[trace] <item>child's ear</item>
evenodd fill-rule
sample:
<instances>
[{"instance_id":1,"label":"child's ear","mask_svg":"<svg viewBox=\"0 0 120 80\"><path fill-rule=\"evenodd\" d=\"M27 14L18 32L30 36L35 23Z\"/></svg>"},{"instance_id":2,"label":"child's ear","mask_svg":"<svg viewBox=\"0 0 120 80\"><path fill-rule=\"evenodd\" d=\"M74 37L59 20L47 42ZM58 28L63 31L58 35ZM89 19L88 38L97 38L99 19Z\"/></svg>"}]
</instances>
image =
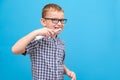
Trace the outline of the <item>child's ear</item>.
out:
<instances>
[{"instance_id":1,"label":"child's ear","mask_svg":"<svg viewBox=\"0 0 120 80\"><path fill-rule=\"evenodd\" d=\"M46 20L43 18L41 18L40 21L43 26L46 26Z\"/></svg>"}]
</instances>

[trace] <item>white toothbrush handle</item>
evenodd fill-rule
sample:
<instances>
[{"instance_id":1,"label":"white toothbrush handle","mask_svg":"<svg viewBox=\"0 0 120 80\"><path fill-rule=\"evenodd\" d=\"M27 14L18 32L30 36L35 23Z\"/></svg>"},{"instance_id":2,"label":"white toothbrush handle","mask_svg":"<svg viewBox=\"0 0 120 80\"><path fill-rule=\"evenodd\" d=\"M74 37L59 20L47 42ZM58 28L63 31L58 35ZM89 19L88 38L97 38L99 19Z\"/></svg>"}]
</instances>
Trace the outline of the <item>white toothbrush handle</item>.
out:
<instances>
[{"instance_id":1,"label":"white toothbrush handle","mask_svg":"<svg viewBox=\"0 0 120 80\"><path fill-rule=\"evenodd\" d=\"M44 36L36 36L35 40L38 40L44 38Z\"/></svg>"}]
</instances>

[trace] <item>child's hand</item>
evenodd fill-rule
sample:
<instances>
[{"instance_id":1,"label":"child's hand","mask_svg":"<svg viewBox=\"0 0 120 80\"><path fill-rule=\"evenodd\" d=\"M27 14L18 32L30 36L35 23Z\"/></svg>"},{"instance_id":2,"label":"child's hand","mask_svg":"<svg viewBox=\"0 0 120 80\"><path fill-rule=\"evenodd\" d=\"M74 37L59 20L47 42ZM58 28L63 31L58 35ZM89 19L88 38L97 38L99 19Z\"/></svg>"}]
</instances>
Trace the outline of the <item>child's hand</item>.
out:
<instances>
[{"instance_id":1,"label":"child's hand","mask_svg":"<svg viewBox=\"0 0 120 80\"><path fill-rule=\"evenodd\" d=\"M72 71L68 70L66 74L71 78L73 79L71 80L76 80L76 74Z\"/></svg>"},{"instance_id":2,"label":"child's hand","mask_svg":"<svg viewBox=\"0 0 120 80\"><path fill-rule=\"evenodd\" d=\"M44 37L48 38L54 34L54 30L49 28L42 28L37 30L36 29L37 36L46 36Z\"/></svg>"},{"instance_id":3,"label":"child's hand","mask_svg":"<svg viewBox=\"0 0 120 80\"><path fill-rule=\"evenodd\" d=\"M44 28L40 29L37 30L38 36L40 35L41 36L46 36L44 37L49 38L51 36L57 35L61 30L62 32L62 29L61 28L57 29Z\"/></svg>"}]
</instances>

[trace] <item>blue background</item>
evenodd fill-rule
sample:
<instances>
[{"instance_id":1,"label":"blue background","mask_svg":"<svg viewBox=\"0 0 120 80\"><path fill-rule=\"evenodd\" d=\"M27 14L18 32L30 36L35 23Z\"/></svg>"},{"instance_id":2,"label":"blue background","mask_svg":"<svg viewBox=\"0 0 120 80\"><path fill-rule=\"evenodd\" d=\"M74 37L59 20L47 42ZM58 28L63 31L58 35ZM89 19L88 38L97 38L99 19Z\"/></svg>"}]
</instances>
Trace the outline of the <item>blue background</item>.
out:
<instances>
[{"instance_id":1,"label":"blue background","mask_svg":"<svg viewBox=\"0 0 120 80\"><path fill-rule=\"evenodd\" d=\"M16 41L25 35L34 30L42 27L42 26L39 21L41 17L41 10L45 4L50 3L56 3L61 6L64 10L65 12L65 16L68 20L68 21L63 32L60 36L66 43L66 54L65 63L68 68L76 72L77 78L77 80L120 80L120 0L0 0L0 80L32 80L31 67L29 56L15 55L11 52L11 48ZM70 78L65 75L65 80L70 80Z\"/></svg>"}]
</instances>

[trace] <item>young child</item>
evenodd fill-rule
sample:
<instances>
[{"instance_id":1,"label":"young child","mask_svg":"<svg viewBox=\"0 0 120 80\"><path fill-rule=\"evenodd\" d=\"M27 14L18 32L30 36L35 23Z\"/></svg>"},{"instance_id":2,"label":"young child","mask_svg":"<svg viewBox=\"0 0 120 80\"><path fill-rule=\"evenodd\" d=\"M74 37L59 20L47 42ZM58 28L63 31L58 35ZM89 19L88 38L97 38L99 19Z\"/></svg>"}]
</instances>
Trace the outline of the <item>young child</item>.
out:
<instances>
[{"instance_id":1,"label":"young child","mask_svg":"<svg viewBox=\"0 0 120 80\"><path fill-rule=\"evenodd\" d=\"M64 26L65 22L66 24L67 19L64 19L64 12L60 6L56 4L48 4L43 8L42 13L41 23L44 27L45 28L38 29L33 31L27 35L22 38L18 41L16 43L12 48L12 52L16 54L20 54L21 53L25 55L28 54L30 55L32 66L32 70L33 80L64 80L63 75L65 74L72 78L72 80L76 80L76 78L75 73L69 70L64 64L65 51L64 50L64 42L56 36L63 30ZM42 35L42 38L38 38L41 37Z\"/></svg>"}]
</instances>

